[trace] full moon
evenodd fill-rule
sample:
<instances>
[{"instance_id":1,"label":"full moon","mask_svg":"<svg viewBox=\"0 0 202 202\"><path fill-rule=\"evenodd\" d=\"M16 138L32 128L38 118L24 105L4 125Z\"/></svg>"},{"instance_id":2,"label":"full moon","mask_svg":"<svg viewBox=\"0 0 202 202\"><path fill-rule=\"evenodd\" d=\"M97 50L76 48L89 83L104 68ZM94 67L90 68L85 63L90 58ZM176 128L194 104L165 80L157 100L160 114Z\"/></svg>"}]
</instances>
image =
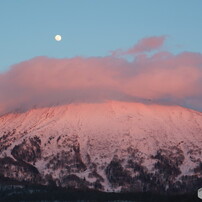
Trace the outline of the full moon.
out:
<instances>
[{"instance_id":1,"label":"full moon","mask_svg":"<svg viewBox=\"0 0 202 202\"><path fill-rule=\"evenodd\" d=\"M62 38L61 35L56 35L55 38L56 41L61 41Z\"/></svg>"}]
</instances>

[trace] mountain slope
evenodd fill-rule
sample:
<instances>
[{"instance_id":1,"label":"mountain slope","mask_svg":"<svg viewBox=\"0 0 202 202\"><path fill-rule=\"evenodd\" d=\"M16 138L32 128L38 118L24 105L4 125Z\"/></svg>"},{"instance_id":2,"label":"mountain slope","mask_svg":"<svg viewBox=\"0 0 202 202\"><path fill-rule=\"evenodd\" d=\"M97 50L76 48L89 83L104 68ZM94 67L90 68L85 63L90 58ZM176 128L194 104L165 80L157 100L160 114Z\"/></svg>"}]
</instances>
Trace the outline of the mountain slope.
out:
<instances>
[{"instance_id":1,"label":"mountain slope","mask_svg":"<svg viewBox=\"0 0 202 202\"><path fill-rule=\"evenodd\" d=\"M55 184L62 187L91 188L107 191L126 191L181 192L194 191L202 185L202 113L177 106L146 105L138 103L128 103L111 101L106 103L80 104L73 104L48 108L36 109L31 110L24 113L14 114L10 114L0 117L0 175L6 177L20 181L27 181L32 183L49 184Z\"/></svg>"}]
</instances>

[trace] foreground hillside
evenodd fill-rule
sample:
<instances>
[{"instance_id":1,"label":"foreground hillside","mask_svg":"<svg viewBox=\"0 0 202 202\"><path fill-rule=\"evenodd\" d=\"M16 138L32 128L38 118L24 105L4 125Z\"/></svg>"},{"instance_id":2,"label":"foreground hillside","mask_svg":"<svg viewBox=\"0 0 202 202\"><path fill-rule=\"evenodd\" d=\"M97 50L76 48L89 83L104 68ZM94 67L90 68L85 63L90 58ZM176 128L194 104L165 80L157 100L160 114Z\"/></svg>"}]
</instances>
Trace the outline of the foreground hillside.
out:
<instances>
[{"instance_id":1,"label":"foreground hillside","mask_svg":"<svg viewBox=\"0 0 202 202\"><path fill-rule=\"evenodd\" d=\"M202 113L177 106L146 105L138 103L110 102L105 103L81 104L72 104L61 106L47 108L35 109L22 113L18 113L8 114L0 117L0 173L1 179L5 178L33 184L50 185L83 189L89 188L108 192L112 191L119 192L143 192L147 191L155 193L180 193L195 192L202 184Z\"/></svg>"}]
</instances>

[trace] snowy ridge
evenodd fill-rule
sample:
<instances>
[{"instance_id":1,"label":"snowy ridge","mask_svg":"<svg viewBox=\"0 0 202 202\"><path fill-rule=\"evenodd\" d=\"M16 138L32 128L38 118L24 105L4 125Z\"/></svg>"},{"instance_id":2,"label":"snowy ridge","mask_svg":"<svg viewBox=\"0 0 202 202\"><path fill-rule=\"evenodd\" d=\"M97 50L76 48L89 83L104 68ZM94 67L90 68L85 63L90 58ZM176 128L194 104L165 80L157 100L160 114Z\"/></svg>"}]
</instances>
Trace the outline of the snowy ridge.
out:
<instances>
[{"instance_id":1,"label":"snowy ridge","mask_svg":"<svg viewBox=\"0 0 202 202\"><path fill-rule=\"evenodd\" d=\"M54 183L58 186L88 187L108 191L124 191L132 190L141 191L150 190L154 182L165 184L161 191L166 191L170 189L175 189L183 192L183 189L187 189L185 181L191 176L196 184L201 182L202 168L202 113L178 106L147 105L139 103L130 103L109 101L104 103L95 103L73 104L48 108L34 109L24 113L14 114L10 114L0 117L0 157L3 165L0 171L1 175L21 181L22 178L32 182L34 178L42 184ZM27 171L28 167L37 170L33 175L32 171ZM27 175L19 174L23 168ZM14 174L8 173L15 170ZM3 169L9 167L10 170ZM145 175L148 179L143 179Z\"/></svg>"}]
</instances>

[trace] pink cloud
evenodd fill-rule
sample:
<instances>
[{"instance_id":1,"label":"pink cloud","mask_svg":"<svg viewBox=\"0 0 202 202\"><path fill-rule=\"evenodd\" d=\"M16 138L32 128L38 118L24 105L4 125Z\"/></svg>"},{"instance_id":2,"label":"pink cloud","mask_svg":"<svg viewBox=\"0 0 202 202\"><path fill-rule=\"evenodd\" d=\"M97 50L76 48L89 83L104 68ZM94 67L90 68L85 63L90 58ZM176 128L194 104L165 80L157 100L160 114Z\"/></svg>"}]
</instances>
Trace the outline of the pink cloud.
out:
<instances>
[{"instance_id":1,"label":"pink cloud","mask_svg":"<svg viewBox=\"0 0 202 202\"><path fill-rule=\"evenodd\" d=\"M130 62L125 59L111 56L109 57L96 57L86 58L78 57L67 59L58 59L43 57L38 57L15 65L6 73L0 74L0 114L19 109L25 110L35 106L41 107L72 102L102 102L106 100L123 100L129 102L139 100L151 99L154 101L166 100L171 101L176 101L183 103L188 99L198 103L202 96L201 86L202 84L202 55L198 53L190 53L188 52L175 55L165 52L161 52L149 57L147 55L137 56L134 61Z\"/></svg>"},{"instance_id":2,"label":"pink cloud","mask_svg":"<svg viewBox=\"0 0 202 202\"><path fill-rule=\"evenodd\" d=\"M152 37L144 38L141 40L135 45L131 48L125 51L124 51L120 49L113 51L112 54L113 55L115 56L116 54L117 56L124 55L132 55L140 53L149 52L156 50L157 50L162 47L165 41L166 37L164 36L154 36Z\"/></svg>"}]
</instances>

